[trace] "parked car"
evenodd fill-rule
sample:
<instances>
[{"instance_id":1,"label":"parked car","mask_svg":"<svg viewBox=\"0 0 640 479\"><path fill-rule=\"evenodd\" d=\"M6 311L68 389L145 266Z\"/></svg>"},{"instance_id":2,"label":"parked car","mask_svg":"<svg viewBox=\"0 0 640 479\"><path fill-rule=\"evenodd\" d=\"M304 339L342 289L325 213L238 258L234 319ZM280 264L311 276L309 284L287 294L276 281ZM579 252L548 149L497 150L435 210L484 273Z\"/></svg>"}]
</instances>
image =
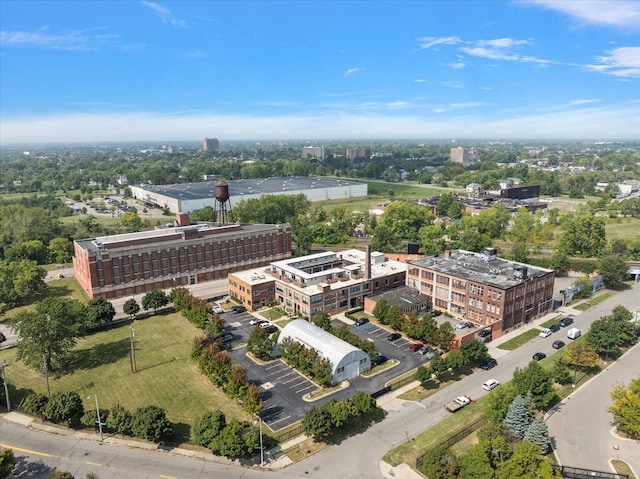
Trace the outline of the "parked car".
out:
<instances>
[{"instance_id":1,"label":"parked car","mask_svg":"<svg viewBox=\"0 0 640 479\"><path fill-rule=\"evenodd\" d=\"M396 333L390 333L387 337L387 341L388 341L392 342L397 340L400 339L401 335L402 334Z\"/></svg>"},{"instance_id":2,"label":"parked car","mask_svg":"<svg viewBox=\"0 0 640 479\"><path fill-rule=\"evenodd\" d=\"M572 324L573 324L574 321L572 317L568 316L569 317L564 317L560 320L559 325L562 327L566 327Z\"/></svg>"},{"instance_id":3,"label":"parked car","mask_svg":"<svg viewBox=\"0 0 640 479\"><path fill-rule=\"evenodd\" d=\"M546 358L546 354L542 352L536 352L533 356L532 358L537 361L540 361Z\"/></svg>"},{"instance_id":4,"label":"parked car","mask_svg":"<svg viewBox=\"0 0 640 479\"><path fill-rule=\"evenodd\" d=\"M557 340L553 342L552 347L555 349L560 349L565 346L565 345L564 341L560 340Z\"/></svg>"},{"instance_id":5,"label":"parked car","mask_svg":"<svg viewBox=\"0 0 640 479\"><path fill-rule=\"evenodd\" d=\"M375 366L385 363L388 359L387 357L381 354L379 354L377 358L371 361L372 365Z\"/></svg>"},{"instance_id":6,"label":"parked car","mask_svg":"<svg viewBox=\"0 0 640 479\"><path fill-rule=\"evenodd\" d=\"M560 324L559 323L555 323L551 325L550 325L548 329L554 333L559 331L561 328Z\"/></svg>"},{"instance_id":7,"label":"parked car","mask_svg":"<svg viewBox=\"0 0 640 479\"><path fill-rule=\"evenodd\" d=\"M423 347L419 348L417 352L421 355L426 355L430 354L432 358L433 356L433 350L431 347L427 346L421 346Z\"/></svg>"},{"instance_id":8,"label":"parked car","mask_svg":"<svg viewBox=\"0 0 640 479\"><path fill-rule=\"evenodd\" d=\"M230 333L225 333L222 337L223 341L226 342L232 341L234 339L234 335Z\"/></svg>"},{"instance_id":9,"label":"parked car","mask_svg":"<svg viewBox=\"0 0 640 479\"><path fill-rule=\"evenodd\" d=\"M462 329L469 328L473 327L473 323L466 321L460 321L456 326L457 329Z\"/></svg>"},{"instance_id":10,"label":"parked car","mask_svg":"<svg viewBox=\"0 0 640 479\"><path fill-rule=\"evenodd\" d=\"M266 320L259 318L254 318L249 321L250 326L251 325L256 325L256 326L267 322Z\"/></svg>"},{"instance_id":11,"label":"parked car","mask_svg":"<svg viewBox=\"0 0 640 479\"><path fill-rule=\"evenodd\" d=\"M246 307L240 305L236 305L231 308L233 313L236 314L244 312L246 312Z\"/></svg>"},{"instance_id":12,"label":"parked car","mask_svg":"<svg viewBox=\"0 0 640 479\"><path fill-rule=\"evenodd\" d=\"M574 340L580 337L581 336L581 332L580 329L576 328L571 328L567 333L567 337L570 339Z\"/></svg>"},{"instance_id":13,"label":"parked car","mask_svg":"<svg viewBox=\"0 0 640 479\"><path fill-rule=\"evenodd\" d=\"M259 326L260 328L265 329L269 327L270 326L274 326L273 324L266 321L259 324Z\"/></svg>"},{"instance_id":14,"label":"parked car","mask_svg":"<svg viewBox=\"0 0 640 479\"><path fill-rule=\"evenodd\" d=\"M489 370L498 365L498 363L496 359L495 358L491 358L486 361L480 365L480 368L484 370Z\"/></svg>"},{"instance_id":15,"label":"parked car","mask_svg":"<svg viewBox=\"0 0 640 479\"><path fill-rule=\"evenodd\" d=\"M279 328L272 324L271 324L264 328L265 332L266 332L269 334L275 333Z\"/></svg>"},{"instance_id":16,"label":"parked car","mask_svg":"<svg viewBox=\"0 0 640 479\"><path fill-rule=\"evenodd\" d=\"M224 311L219 305L215 304L211 306L214 313L219 314L223 314L224 312Z\"/></svg>"},{"instance_id":17,"label":"parked car","mask_svg":"<svg viewBox=\"0 0 640 479\"><path fill-rule=\"evenodd\" d=\"M357 326L361 326L370 322L368 318L361 317L363 318L357 318L355 322L356 327Z\"/></svg>"},{"instance_id":18,"label":"parked car","mask_svg":"<svg viewBox=\"0 0 640 479\"><path fill-rule=\"evenodd\" d=\"M539 334L539 337L545 338L550 336L552 333L553 332L549 329L544 328Z\"/></svg>"},{"instance_id":19,"label":"parked car","mask_svg":"<svg viewBox=\"0 0 640 479\"><path fill-rule=\"evenodd\" d=\"M490 391L495 388L500 384L497 380L493 379L489 379L483 383L482 388L488 391Z\"/></svg>"},{"instance_id":20,"label":"parked car","mask_svg":"<svg viewBox=\"0 0 640 479\"><path fill-rule=\"evenodd\" d=\"M416 344L412 344L409 348L410 351L415 352L419 350L420 348L424 346L422 343L414 343Z\"/></svg>"},{"instance_id":21,"label":"parked car","mask_svg":"<svg viewBox=\"0 0 640 479\"><path fill-rule=\"evenodd\" d=\"M491 341L492 337L492 333L490 329L488 330L483 330L479 332L478 331L477 337L479 341L485 343Z\"/></svg>"}]
</instances>

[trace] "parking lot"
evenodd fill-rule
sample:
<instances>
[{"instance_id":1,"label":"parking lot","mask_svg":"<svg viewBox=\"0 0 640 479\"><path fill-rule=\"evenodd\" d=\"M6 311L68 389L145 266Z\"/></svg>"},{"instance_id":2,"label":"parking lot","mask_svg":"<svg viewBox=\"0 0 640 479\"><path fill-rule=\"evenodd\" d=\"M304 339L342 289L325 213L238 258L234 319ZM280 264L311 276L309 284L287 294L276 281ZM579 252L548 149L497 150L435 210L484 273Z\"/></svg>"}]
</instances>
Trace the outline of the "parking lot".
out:
<instances>
[{"instance_id":1,"label":"parking lot","mask_svg":"<svg viewBox=\"0 0 640 479\"><path fill-rule=\"evenodd\" d=\"M305 395L317 393L321 390L310 380L280 360L275 360L262 364L258 364L249 358L244 347L254 326L249 322L256 317L247 312L235 313L229 311L222 314L225 324L225 331L230 332L234 337L229 343L234 363L239 364L245 369L249 381L260 388L264 405L262 420L273 430L279 430L303 418L306 411L315 406L319 406L333 399L340 400L353 396L357 390L372 393L384 388L388 381L402 374L428 362L427 357L409 349L414 342L403 337L393 341L386 340L390 331L371 323L360 326L350 325L350 330L363 339L375 342L378 349L390 361L397 360L395 365L376 374L349 379L349 387L314 401L304 400ZM338 320L333 320L334 327L345 324Z\"/></svg>"}]
</instances>

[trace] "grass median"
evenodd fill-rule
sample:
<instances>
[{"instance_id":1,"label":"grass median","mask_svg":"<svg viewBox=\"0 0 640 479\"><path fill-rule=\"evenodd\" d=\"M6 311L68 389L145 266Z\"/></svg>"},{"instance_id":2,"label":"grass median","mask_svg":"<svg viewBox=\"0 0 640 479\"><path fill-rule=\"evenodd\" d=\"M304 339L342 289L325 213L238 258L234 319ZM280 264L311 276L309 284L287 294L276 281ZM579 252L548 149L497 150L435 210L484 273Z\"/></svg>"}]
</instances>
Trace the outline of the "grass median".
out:
<instances>
[{"instance_id":1,"label":"grass median","mask_svg":"<svg viewBox=\"0 0 640 479\"><path fill-rule=\"evenodd\" d=\"M533 328L503 343L498 346L499 349L507 350L511 351L525 344L533 339L539 335L541 329Z\"/></svg>"}]
</instances>

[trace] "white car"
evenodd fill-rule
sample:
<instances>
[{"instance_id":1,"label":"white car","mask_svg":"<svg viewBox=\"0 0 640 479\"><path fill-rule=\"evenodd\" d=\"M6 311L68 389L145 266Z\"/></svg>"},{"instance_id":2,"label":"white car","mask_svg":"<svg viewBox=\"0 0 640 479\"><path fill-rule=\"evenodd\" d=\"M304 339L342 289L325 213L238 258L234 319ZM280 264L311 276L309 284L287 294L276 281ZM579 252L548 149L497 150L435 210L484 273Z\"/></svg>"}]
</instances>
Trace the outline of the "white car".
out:
<instances>
[{"instance_id":1,"label":"white car","mask_svg":"<svg viewBox=\"0 0 640 479\"><path fill-rule=\"evenodd\" d=\"M268 328L273 325L272 324L272 323L271 323L267 321L260 323L259 326L264 329Z\"/></svg>"},{"instance_id":2,"label":"white car","mask_svg":"<svg viewBox=\"0 0 640 479\"><path fill-rule=\"evenodd\" d=\"M497 380L493 379L489 379L483 383L482 388L488 391L490 391L495 388L500 384Z\"/></svg>"},{"instance_id":3,"label":"white car","mask_svg":"<svg viewBox=\"0 0 640 479\"><path fill-rule=\"evenodd\" d=\"M267 322L266 320L259 318L255 318L255 317L249 321L250 326L251 325L256 325L254 326L260 325Z\"/></svg>"},{"instance_id":4,"label":"white car","mask_svg":"<svg viewBox=\"0 0 640 479\"><path fill-rule=\"evenodd\" d=\"M218 305L213 305L212 308L213 312L217 314L223 314L224 312L224 310Z\"/></svg>"},{"instance_id":5,"label":"white car","mask_svg":"<svg viewBox=\"0 0 640 479\"><path fill-rule=\"evenodd\" d=\"M552 333L553 332L549 329L543 329L539 334L540 337L544 338L549 337Z\"/></svg>"}]
</instances>

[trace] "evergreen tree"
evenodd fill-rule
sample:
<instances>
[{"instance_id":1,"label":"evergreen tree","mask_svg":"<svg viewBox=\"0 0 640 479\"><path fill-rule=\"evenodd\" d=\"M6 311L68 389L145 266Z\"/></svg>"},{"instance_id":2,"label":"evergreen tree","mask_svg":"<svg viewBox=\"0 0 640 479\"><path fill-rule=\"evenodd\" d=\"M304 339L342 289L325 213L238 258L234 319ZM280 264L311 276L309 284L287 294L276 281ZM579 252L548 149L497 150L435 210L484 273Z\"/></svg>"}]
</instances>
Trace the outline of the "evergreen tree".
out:
<instances>
[{"instance_id":1,"label":"evergreen tree","mask_svg":"<svg viewBox=\"0 0 640 479\"><path fill-rule=\"evenodd\" d=\"M507 414L504 420L504 423L514 436L519 439L523 439L531 421L530 415L528 410L521 395L517 395L509 406Z\"/></svg>"},{"instance_id":2,"label":"evergreen tree","mask_svg":"<svg viewBox=\"0 0 640 479\"><path fill-rule=\"evenodd\" d=\"M539 445L541 449L543 454L545 454L549 451L550 447L550 443L548 427L543 421L538 418L534 418L527 430L525 434L523 440Z\"/></svg>"}]
</instances>

